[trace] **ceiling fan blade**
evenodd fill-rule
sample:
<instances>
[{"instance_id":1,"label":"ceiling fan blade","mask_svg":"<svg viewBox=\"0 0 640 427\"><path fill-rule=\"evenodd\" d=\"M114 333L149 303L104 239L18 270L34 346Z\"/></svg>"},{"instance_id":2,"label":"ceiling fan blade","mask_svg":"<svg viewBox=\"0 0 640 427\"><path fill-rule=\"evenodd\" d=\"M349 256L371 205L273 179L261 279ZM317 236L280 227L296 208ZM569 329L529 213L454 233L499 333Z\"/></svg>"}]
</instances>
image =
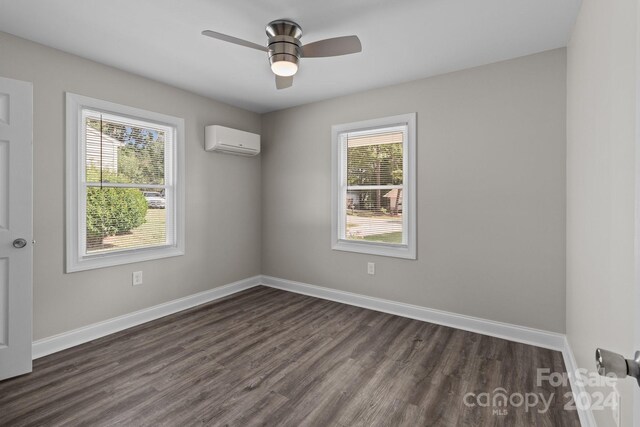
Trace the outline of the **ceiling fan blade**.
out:
<instances>
[{"instance_id":1,"label":"ceiling fan blade","mask_svg":"<svg viewBox=\"0 0 640 427\"><path fill-rule=\"evenodd\" d=\"M354 36L345 36L322 40L307 44L301 47L303 57L325 57L338 56L361 52L362 48L361 42L357 36L353 35Z\"/></svg>"},{"instance_id":2,"label":"ceiling fan blade","mask_svg":"<svg viewBox=\"0 0 640 427\"><path fill-rule=\"evenodd\" d=\"M276 86L277 90L284 89L291 87L293 83L293 76L291 76L285 77L276 75Z\"/></svg>"},{"instance_id":3,"label":"ceiling fan blade","mask_svg":"<svg viewBox=\"0 0 640 427\"><path fill-rule=\"evenodd\" d=\"M267 52L267 47L235 37L209 30L205 30L200 34L210 37L224 41L247 47L255 49L262 51Z\"/></svg>"}]
</instances>

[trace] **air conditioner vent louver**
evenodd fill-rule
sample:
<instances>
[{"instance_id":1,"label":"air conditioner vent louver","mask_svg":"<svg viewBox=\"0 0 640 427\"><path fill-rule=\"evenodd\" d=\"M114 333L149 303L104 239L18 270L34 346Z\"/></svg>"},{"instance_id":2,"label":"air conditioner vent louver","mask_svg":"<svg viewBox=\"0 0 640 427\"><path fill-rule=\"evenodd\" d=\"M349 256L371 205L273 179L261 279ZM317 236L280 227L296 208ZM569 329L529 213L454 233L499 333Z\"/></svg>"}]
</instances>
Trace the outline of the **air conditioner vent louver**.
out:
<instances>
[{"instance_id":1,"label":"air conditioner vent louver","mask_svg":"<svg viewBox=\"0 0 640 427\"><path fill-rule=\"evenodd\" d=\"M260 135L217 125L214 125L205 127L205 151L215 151L228 154L247 156L254 156L260 153Z\"/></svg>"}]
</instances>

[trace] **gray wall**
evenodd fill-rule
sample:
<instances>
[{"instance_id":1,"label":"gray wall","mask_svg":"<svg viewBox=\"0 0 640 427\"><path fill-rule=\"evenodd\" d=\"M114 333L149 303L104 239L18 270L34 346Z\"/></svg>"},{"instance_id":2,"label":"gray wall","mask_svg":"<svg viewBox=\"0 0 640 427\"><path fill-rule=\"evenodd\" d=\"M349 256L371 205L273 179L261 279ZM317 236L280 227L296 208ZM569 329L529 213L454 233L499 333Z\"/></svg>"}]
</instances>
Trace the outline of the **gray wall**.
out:
<instances>
[{"instance_id":1,"label":"gray wall","mask_svg":"<svg viewBox=\"0 0 640 427\"><path fill-rule=\"evenodd\" d=\"M34 234L37 241L34 250L34 339L42 338L252 276L260 273L260 170L260 158L243 158L203 152L204 125L219 124L260 133L260 116L252 113L21 39L0 32L0 76L34 82ZM185 118L186 132L186 252L185 256L69 274L64 273L64 112L64 91L75 93ZM144 285L131 287L131 272L142 269L144 276Z\"/></svg>"},{"instance_id":2,"label":"gray wall","mask_svg":"<svg viewBox=\"0 0 640 427\"><path fill-rule=\"evenodd\" d=\"M566 54L564 48L530 56L263 115L262 196L262 273L346 291L557 332L565 331L565 158ZM418 261L414 261L333 251L330 247L330 125L416 111L418 120ZM376 261L376 276L367 276L366 261Z\"/></svg>"},{"instance_id":3,"label":"gray wall","mask_svg":"<svg viewBox=\"0 0 640 427\"><path fill-rule=\"evenodd\" d=\"M286 110L260 116L0 32L0 57L13 59L0 62L0 75L34 82L34 232L37 243L34 249L34 339L39 339L258 274L266 274L363 294L558 332L564 332L565 200L565 50L558 50ZM64 91L76 93L186 118L186 167L186 256L69 274L64 274ZM332 251L330 245L330 125L414 111L418 113L418 261L413 261ZM256 132L263 131L263 159L226 156L202 151L203 127L208 124L219 124ZM141 287L131 287L131 271L143 270L145 282ZM366 275L366 261L376 261L376 276Z\"/></svg>"},{"instance_id":4,"label":"gray wall","mask_svg":"<svg viewBox=\"0 0 640 427\"><path fill-rule=\"evenodd\" d=\"M567 180L567 335L579 367L594 371L594 350L599 346L631 357L636 349L633 328L640 305L633 297L638 291L634 242L636 236L637 170L637 64L637 0L616 0L608 1L584 0L568 47ZM621 395L622 426L638 425L640 418L632 422L634 380L619 380L617 387ZM615 425L611 410L593 410L598 426ZM598 390L608 396L612 389ZM640 409L640 401L634 404Z\"/></svg>"}]
</instances>

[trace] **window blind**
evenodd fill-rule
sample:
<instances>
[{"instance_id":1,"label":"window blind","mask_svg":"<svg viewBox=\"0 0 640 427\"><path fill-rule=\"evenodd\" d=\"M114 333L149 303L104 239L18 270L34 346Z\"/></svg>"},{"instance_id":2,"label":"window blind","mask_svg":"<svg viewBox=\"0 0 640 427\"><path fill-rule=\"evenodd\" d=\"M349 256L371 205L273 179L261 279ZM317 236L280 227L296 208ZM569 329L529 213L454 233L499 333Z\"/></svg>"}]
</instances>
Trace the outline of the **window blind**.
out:
<instances>
[{"instance_id":1,"label":"window blind","mask_svg":"<svg viewBox=\"0 0 640 427\"><path fill-rule=\"evenodd\" d=\"M172 211L173 181L172 172L170 168L174 129L171 127L86 109L82 111L82 129L84 160L83 178L82 182L84 202L82 212L85 226L80 235L85 255L108 253L125 250L164 246L171 245L174 236Z\"/></svg>"},{"instance_id":2,"label":"window blind","mask_svg":"<svg viewBox=\"0 0 640 427\"><path fill-rule=\"evenodd\" d=\"M346 133L342 135L344 164L343 181L345 240L364 241L388 244L402 244L406 242L406 232L403 217L404 159L404 141L406 133L406 126L398 126L391 128L384 128L371 131Z\"/></svg>"}]
</instances>

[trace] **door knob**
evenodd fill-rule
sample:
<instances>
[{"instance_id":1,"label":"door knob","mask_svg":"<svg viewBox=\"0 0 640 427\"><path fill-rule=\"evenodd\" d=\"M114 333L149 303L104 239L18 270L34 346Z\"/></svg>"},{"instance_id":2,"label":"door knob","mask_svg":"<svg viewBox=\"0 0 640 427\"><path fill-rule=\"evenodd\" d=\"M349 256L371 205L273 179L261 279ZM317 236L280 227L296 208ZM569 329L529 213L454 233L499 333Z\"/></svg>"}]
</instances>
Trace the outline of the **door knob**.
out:
<instances>
[{"instance_id":1,"label":"door knob","mask_svg":"<svg viewBox=\"0 0 640 427\"><path fill-rule=\"evenodd\" d=\"M598 348L596 351L596 365L598 373L603 376L610 374L614 375L618 378L623 378L627 376L631 376L635 378L640 386L640 351L637 351L633 360L625 359L622 355L606 350Z\"/></svg>"},{"instance_id":2,"label":"door knob","mask_svg":"<svg viewBox=\"0 0 640 427\"><path fill-rule=\"evenodd\" d=\"M14 248L19 248L17 249L23 248L27 245L27 241L26 240L22 238L17 238L19 239L15 239L12 244Z\"/></svg>"}]
</instances>

